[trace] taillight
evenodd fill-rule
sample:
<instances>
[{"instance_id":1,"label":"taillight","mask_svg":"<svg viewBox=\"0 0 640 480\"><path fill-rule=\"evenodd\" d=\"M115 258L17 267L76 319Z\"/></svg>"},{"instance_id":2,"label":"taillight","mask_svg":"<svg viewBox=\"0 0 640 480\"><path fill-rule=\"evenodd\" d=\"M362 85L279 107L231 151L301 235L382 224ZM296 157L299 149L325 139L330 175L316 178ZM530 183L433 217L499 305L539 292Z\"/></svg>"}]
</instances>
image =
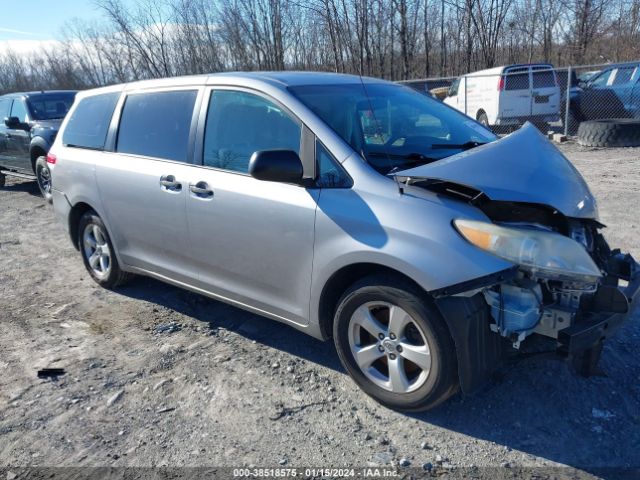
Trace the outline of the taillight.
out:
<instances>
[{"instance_id":1,"label":"taillight","mask_svg":"<svg viewBox=\"0 0 640 480\"><path fill-rule=\"evenodd\" d=\"M47 163L52 164L56 164L57 158L54 154L50 153L48 153L46 159Z\"/></svg>"},{"instance_id":2,"label":"taillight","mask_svg":"<svg viewBox=\"0 0 640 480\"><path fill-rule=\"evenodd\" d=\"M500 91L504 90L504 88L505 80L503 76L501 76L498 83L497 90Z\"/></svg>"}]
</instances>

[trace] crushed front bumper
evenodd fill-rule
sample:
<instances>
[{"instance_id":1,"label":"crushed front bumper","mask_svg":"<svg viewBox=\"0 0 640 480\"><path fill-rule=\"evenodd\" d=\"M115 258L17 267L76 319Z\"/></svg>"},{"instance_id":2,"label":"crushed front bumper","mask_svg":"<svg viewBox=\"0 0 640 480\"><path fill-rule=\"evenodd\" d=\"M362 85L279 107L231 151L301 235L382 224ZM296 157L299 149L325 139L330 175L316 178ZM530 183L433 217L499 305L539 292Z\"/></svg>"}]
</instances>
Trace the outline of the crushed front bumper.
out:
<instances>
[{"instance_id":1,"label":"crushed front bumper","mask_svg":"<svg viewBox=\"0 0 640 480\"><path fill-rule=\"evenodd\" d=\"M614 334L632 313L640 301L640 264L634 261L632 257L628 255L618 261L626 263L625 268L627 274L622 276L628 283L624 288L612 285L603 285L577 315L576 320L571 326L561 330L558 334L558 352L572 359L574 366L579 373L587 376L597 373L596 366L598 362L604 340Z\"/></svg>"}]
</instances>

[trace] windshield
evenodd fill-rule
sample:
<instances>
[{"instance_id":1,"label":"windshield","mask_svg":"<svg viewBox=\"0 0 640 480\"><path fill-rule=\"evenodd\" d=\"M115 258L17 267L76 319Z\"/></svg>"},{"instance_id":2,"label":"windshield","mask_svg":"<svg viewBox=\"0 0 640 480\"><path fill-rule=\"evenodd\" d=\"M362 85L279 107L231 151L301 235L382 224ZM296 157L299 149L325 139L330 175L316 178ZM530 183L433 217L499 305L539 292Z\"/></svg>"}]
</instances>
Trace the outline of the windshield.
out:
<instances>
[{"instance_id":1,"label":"windshield","mask_svg":"<svg viewBox=\"0 0 640 480\"><path fill-rule=\"evenodd\" d=\"M369 164L379 172L385 174L438 160L496 139L494 134L473 120L438 101L404 86L380 83L296 86L289 88L292 93L323 120L339 135L367 160Z\"/></svg>"},{"instance_id":2,"label":"windshield","mask_svg":"<svg viewBox=\"0 0 640 480\"><path fill-rule=\"evenodd\" d=\"M62 119L70 109L74 101L75 96L75 92L60 92L58 93L46 93L30 95L27 100L31 114L32 119L37 120L41 120Z\"/></svg>"}]
</instances>

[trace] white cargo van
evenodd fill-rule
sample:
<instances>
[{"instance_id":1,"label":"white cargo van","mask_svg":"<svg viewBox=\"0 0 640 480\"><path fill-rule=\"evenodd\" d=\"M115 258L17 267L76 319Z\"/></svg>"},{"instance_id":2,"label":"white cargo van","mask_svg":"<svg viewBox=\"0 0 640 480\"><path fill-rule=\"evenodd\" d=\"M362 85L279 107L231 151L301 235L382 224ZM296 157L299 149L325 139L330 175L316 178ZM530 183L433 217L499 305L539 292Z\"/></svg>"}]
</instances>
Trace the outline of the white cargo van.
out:
<instances>
[{"instance_id":1,"label":"white cargo van","mask_svg":"<svg viewBox=\"0 0 640 480\"><path fill-rule=\"evenodd\" d=\"M519 126L529 120L541 128L548 123L559 121L560 99L560 90L553 66L549 64L528 64L503 66L476 72L460 77L453 82L443 102L465 113L488 127L505 126Z\"/></svg>"}]
</instances>

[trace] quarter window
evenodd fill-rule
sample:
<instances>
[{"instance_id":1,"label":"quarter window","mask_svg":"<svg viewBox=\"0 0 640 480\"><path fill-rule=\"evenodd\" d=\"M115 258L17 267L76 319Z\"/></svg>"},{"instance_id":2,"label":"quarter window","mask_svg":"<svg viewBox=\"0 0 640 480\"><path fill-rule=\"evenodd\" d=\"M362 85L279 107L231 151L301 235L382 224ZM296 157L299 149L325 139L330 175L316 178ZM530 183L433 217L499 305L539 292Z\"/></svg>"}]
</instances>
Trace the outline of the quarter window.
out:
<instances>
[{"instance_id":1,"label":"quarter window","mask_svg":"<svg viewBox=\"0 0 640 480\"><path fill-rule=\"evenodd\" d=\"M81 100L71 114L64 131L62 141L65 146L76 147L98 150L103 150L112 115L118 100L120 96L120 92L114 92L86 97Z\"/></svg>"},{"instance_id":2,"label":"quarter window","mask_svg":"<svg viewBox=\"0 0 640 480\"><path fill-rule=\"evenodd\" d=\"M282 149L294 151L300 155L301 126L288 115L281 107L262 97L245 92L220 90L212 93L209 105L205 128L203 165L247 174L249 159L255 151Z\"/></svg>"},{"instance_id":3,"label":"quarter window","mask_svg":"<svg viewBox=\"0 0 640 480\"><path fill-rule=\"evenodd\" d=\"M316 157L318 168L317 185L322 188L347 188L351 187L351 180L338 163L322 144L318 141L316 141Z\"/></svg>"},{"instance_id":4,"label":"quarter window","mask_svg":"<svg viewBox=\"0 0 640 480\"><path fill-rule=\"evenodd\" d=\"M187 162L190 131L197 91L172 91L132 94L128 95L121 116L116 150L120 152L183 162Z\"/></svg>"}]
</instances>

